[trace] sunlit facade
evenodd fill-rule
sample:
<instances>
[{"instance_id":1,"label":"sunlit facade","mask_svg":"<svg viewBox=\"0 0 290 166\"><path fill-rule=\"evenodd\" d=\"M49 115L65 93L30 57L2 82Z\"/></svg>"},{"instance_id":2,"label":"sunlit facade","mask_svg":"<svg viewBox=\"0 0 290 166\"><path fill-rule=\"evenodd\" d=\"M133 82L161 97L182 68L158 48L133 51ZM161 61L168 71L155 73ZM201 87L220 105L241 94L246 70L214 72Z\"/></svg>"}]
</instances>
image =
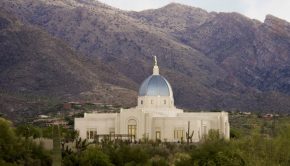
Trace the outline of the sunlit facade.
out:
<instances>
[{"instance_id":1,"label":"sunlit facade","mask_svg":"<svg viewBox=\"0 0 290 166\"><path fill-rule=\"evenodd\" d=\"M190 136L192 134L191 142L199 142L204 135L208 134L209 130L213 129L218 131L224 138L229 139L229 129L228 112L185 112L181 109L176 108L174 104L173 92L170 84L164 77L159 74L159 69L155 56L155 64L153 68L153 74L143 81L142 85L140 86L137 103L137 107L126 109L121 109L119 113L85 113L83 118L75 118L75 130L79 131L80 137L91 140L101 139L107 136L111 139L129 139L138 141L143 139L158 140L171 142L186 141L186 133L189 129Z\"/></svg>"}]
</instances>

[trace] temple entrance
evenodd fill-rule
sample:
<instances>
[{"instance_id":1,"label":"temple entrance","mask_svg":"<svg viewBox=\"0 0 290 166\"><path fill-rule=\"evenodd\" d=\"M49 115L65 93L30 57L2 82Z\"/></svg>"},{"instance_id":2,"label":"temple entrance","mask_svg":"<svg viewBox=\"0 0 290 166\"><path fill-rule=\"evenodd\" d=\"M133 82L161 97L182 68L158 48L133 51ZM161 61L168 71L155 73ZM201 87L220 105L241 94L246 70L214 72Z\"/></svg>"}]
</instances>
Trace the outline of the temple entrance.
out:
<instances>
[{"instance_id":1,"label":"temple entrance","mask_svg":"<svg viewBox=\"0 0 290 166\"><path fill-rule=\"evenodd\" d=\"M130 137L131 141L135 141L137 133L137 124L136 120L132 119L131 118L128 122L128 134Z\"/></svg>"}]
</instances>

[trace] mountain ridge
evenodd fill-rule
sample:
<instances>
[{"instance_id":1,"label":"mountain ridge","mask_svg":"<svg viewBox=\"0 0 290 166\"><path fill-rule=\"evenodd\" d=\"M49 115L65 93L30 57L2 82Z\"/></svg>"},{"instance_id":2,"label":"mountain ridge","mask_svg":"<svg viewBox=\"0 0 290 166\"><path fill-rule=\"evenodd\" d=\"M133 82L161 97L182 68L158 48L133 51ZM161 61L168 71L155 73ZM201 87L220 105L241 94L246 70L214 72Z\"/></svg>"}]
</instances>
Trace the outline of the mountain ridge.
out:
<instances>
[{"instance_id":1,"label":"mountain ridge","mask_svg":"<svg viewBox=\"0 0 290 166\"><path fill-rule=\"evenodd\" d=\"M240 110L252 111L263 110L275 110L290 111L287 100L290 92L288 81L288 64L290 43L287 22L269 17L263 22L248 18L238 13L222 13L210 12L197 8L176 4L171 4L159 9L137 12L123 11L100 3L87 0L48 1L36 0L21 1L17 0L12 2L5 0L1 3L4 8L22 19L26 23L41 27L52 35L62 40L85 56L89 56L93 60L99 60L107 65L113 67L136 86L129 89L137 91L137 87L152 71L152 55L158 55L161 72L173 86L177 106L196 110L211 109ZM268 24L272 21L277 26L274 32ZM121 85L118 81L113 81L115 85L127 88L125 84Z\"/></svg>"},{"instance_id":2,"label":"mountain ridge","mask_svg":"<svg viewBox=\"0 0 290 166\"><path fill-rule=\"evenodd\" d=\"M14 110L20 114L24 113L23 109L29 107L38 107L38 105L47 105L48 100L41 100L41 96L46 96L46 98L54 98L54 100L64 101L77 100L83 100L108 103L123 104L131 105L135 103L128 100L123 100L118 95L122 95L132 100L135 93L132 89L137 85L113 68L105 65L101 62L96 60L92 61L87 58L78 56L76 51L68 46L61 40L52 36L46 32L34 26L22 24L19 20L13 17L5 12L0 10L0 93L0 104L1 112L13 117ZM24 99L20 96L39 96L39 100ZM123 88L114 84L114 81L117 81L119 85L123 84ZM113 79L107 75L116 77Z\"/></svg>"}]
</instances>

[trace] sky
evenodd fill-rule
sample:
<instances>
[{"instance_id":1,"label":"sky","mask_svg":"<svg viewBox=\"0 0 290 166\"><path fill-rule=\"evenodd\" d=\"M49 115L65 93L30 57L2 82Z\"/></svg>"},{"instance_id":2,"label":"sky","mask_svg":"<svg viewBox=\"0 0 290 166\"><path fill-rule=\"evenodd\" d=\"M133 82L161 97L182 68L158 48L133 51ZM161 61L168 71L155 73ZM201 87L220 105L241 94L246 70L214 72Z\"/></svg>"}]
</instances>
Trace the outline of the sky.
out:
<instances>
[{"instance_id":1,"label":"sky","mask_svg":"<svg viewBox=\"0 0 290 166\"><path fill-rule=\"evenodd\" d=\"M257 19L264 22L265 15L270 14L286 20L290 22L290 0L99 0L99 1L109 5L115 7L125 10L141 11L142 10L159 8L173 2L184 4L191 6L198 7L206 10L210 12L212 11L221 12L237 12L247 16L251 18Z\"/></svg>"}]
</instances>

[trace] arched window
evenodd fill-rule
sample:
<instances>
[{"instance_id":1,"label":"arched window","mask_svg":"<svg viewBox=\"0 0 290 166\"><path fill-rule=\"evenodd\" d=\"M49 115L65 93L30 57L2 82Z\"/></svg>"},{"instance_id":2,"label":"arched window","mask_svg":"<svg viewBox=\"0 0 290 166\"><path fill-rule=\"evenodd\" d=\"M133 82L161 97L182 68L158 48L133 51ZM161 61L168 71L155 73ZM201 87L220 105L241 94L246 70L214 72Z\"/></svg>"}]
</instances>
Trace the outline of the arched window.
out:
<instances>
[{"instance_id":1,"label":"arched window","mask_svg":"<svg viewBox=\"0 0 290 166\"><path fill-rule=\"evenodd\" d=\"M143 100L141 100L141 105L143 105Z\"/></svg>"},{"instance_id":2,"label":"arched window","mask_svg":"<svg viewBox=\"0 0 290 166\"><path fill-rule=\"evenodd\" d=\"M137 129L137 121L133 119L129 119L128 122L128 135L130 136L131 140L131 141L136 139Z\"/></svg>"},{"instance_id":3,"label":"arched window","mask_svg":"<svg viewBox=\"0 0 290 166\"><path fill-rule=\"evenodd\" d=\"M137 125L137 121L134 119L129 119L128 121L128 125Z\"/></svg>"}]
</instances>

